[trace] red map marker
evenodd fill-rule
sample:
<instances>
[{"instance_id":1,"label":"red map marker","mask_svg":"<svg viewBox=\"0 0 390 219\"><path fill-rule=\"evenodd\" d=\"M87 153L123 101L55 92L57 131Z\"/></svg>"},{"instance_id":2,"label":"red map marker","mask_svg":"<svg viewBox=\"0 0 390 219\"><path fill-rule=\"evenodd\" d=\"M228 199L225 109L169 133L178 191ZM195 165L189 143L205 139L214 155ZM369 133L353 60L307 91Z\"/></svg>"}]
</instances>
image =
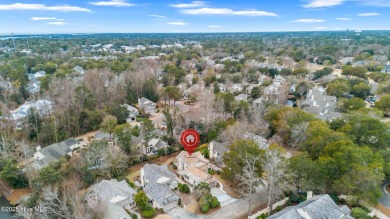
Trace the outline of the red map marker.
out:
<instances>
[{"instance_id":1,"label":"red map marker","mask_svg":"<svg viewBox=\"0 0 390 219\"><path fill-rule=\"evenodd\" d=\"M190 156L195 150L198 145L199 145L200 141L200 137L198 132L192 129L188 129L184 131L183 131L180 138L181 143Z\"/></svg>"}]
</instances>

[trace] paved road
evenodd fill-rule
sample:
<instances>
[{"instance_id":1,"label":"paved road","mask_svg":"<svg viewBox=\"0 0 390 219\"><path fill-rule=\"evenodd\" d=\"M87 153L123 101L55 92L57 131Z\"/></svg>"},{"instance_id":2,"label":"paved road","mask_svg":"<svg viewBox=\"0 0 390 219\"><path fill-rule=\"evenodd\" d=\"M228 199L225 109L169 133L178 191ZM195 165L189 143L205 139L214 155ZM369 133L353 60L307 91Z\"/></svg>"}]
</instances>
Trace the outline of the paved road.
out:
<instances>
[{"instance_id":1,"label":"paved road","mask_svg":"<svg viewBox=\"0 0 390 219\"><path fill-rule=\"evenodd\" d=\"M390 194L386 191L385 186L389 184L390 184L390 180L386 180L383 184L382 187L382 191L383 195L382 196L379 200L379 204L380 203L385 207L388 209L390 209Z\"/></svg>"},{"instance_id":2,"label":"paved road","mask_svg":"<svg viewBox=\"0 0 390 219\"><path fill-rule=\"evenodd\" d=\"M180 207L176 207L172 209L168 211L167 210L167 214L173 218L174 219L202 219L206 218L202 215L198 215L187 211Z\"/></svg>"}]
</instances>

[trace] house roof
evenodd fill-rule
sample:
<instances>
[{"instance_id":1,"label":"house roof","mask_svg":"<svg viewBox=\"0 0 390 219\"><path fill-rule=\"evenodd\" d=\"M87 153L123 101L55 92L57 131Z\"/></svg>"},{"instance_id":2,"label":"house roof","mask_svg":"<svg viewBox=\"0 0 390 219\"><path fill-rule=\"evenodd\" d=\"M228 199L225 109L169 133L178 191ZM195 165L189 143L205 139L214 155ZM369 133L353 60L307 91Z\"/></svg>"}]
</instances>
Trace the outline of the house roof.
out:
<instances>
[{"instance_id":1,"label":"house roof","mask_svg":"<svg viewBox=\"0 0 390 219\"><path fill-rule=\"evenodd\" d=\"M178 154L177 159L182 159L183 162L188 166L193 166L199 168L204 166L211 162L209 161L203 157L203 156L199 151L194 153L193 152L191 156L190 157L186 151L181 151L179 155Z\"/></svg>"},{"instance_id":2,"label":"house roof","mask_svg":"<svg viewBox=\"0 0 390 219\"><path fill-rule=\"evenodd\" d=\"M213 150L221 154L223 154L227 152L228 150L229 152L228 146L227 148L228 143L227 142L223 142L221 143L217 141L214 140L209 143L210 145L212 142L213 146Z\"/></svg>"},{"instance_id":3,"label":"house roof","mask_svg":"<svg viewBox=\"0 0 390 219\"><path fill-rule=\"evenodd\" d=\"M148 195L150 197L161 206L164 206L169 204L173 202L177 202L180 198L176 193L171 190L168 186L164 184L154 183L148 183L144 188L144 190Z\"/></svg>"},{"instance_id":4,"label":"house roof","mask_svg":"<svg viewBox=\"0 0 390 219\"><path fill-rule=\"evenodd\" d=\"M157 148L158 149L167 145L167 143L157 138L155 138L151 139L148 143L149 146L152 146Z\"/></svg>"},{"instance_id":5,"label":"house roof","mask_svg":"<svg viewBox=\"0 0 390 219\"><path fill-rule=\"evenodd\" d=\"M103 219L131 219L132 217L127 213L125 209L118 205L112 203L108 203L107 206L108 207L104 209L104 215Z\"/></svg>"},{"instance_id":6,"label":"house roof","mask_svg":"<svg viewBox=\"0 0 390 219\"><path fill-rule=\"evenodd\" d=\"M102 131L98 131L95 135L95 139L110 139L110 134Z\"/></svg>"},{"instance_id":7,"label":"house roof","mask_svg":"<svg viewBox=\"0 0 390 219\"><path fill-rule=\"evenodd\" d=\"M142 105L146 105L155 104L155 103L148 99L144 97L141 98L139 104L140 102L140 107Z\"/></svg>"},{"instance_id":8,"label":"house roof","mask_svg":"<svg viewBox=\"0 0 390 219\"><path fill-rule=\"evenodd\" d=\"M192 166L186 168L186 176L187 174L190 178L195 179L196 179L197 182L205 181L209 176L208 174L197 168Z\"/></svg>"},{"instance_id":9,"label":"house roof","mask_svg":"<svg viewBox=\"0 0 390 219\"><path fill-rule=\"evenodd\" d=\"M71 138L72 139L68 139L59 143L55 143L46 147L45 147L38 151L43 154L44 158L43 157L43 161L47 164L51 163L56 162L61 158L71 151L71 149L70 147L78 143L79 142L75 139Z\"/></svg>"},{"instance_id":10,"label":"house roof","mask_svg":"<svg viewBox=\"0 0 390 219\"><path fill-rule=\"evenodd\" d=\"M144 174L144 179L150 183L156 182L160 181L161 183L161 178L175 179L175 175L168 169L167 165L146 164L145 164L143 168ZM164 184L166 182L165 180Z\"/></svg>"},{"instance_id":11,"label":"house roof","mask_svg":"<svg viewBox=\"0 0 390 219\"><path fill-rule=\"evenodd\" d=\"M296 206L292 206L288 207L277 213L267 218L270 219L303 219L307 218L326 219L333 218L338 219L342 218L345 219L352 218L346 213L344 207L340 208L331 198L329 195L325 194L323 195L318 195L314 196L310 199L304 202L303 202Z\"/></svg>"},{"instance_id":12,"label":"house roof","mask_svg":"<svg viewBox=\"0 0 390 219\"><path fill-rule=\"evenodd\" d=\"M93 185L90 189L89 191L92 192L98 196L99 196L101 201L106 202L117 203L124 200L129 199L128 203L133 202L133 197L136 192L133 188L129 186L127 182L123 180L119 182L115 179L110 179L112 180L103 180L97 184Z\"/></svg>"}]
</instances>

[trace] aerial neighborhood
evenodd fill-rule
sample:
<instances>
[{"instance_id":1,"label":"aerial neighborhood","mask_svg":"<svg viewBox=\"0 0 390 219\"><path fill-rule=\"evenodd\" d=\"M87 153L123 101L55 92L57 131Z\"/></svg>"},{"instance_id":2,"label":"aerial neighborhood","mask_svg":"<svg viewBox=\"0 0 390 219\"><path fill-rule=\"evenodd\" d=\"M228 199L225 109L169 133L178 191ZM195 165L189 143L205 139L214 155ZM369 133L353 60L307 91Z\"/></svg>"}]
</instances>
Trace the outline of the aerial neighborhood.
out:
<instances>
[{"instance_id":1,"label":"aerial neighborhood","mask_svg":"<svg viewBox=\"0 0 390 219\"><path fill-rule=\"evenodd\" d=\"M88 38L84 35L40 37L15 39L5 38L0 41L0 188L11 205L28 208L42 207L44 211L17 212L19 218L211 218L330 219L369 218L388 218L389 207L390 147L390 40L388 32L373 32L350 36L351 40L345 40L345 33L291 33L193 34L139 35L103 34ZM190 135L184 140L190 143L201 141L191 154L183 147L180 136L187 129L196 130L200 139Z\"/></svg>"}]
</instances>

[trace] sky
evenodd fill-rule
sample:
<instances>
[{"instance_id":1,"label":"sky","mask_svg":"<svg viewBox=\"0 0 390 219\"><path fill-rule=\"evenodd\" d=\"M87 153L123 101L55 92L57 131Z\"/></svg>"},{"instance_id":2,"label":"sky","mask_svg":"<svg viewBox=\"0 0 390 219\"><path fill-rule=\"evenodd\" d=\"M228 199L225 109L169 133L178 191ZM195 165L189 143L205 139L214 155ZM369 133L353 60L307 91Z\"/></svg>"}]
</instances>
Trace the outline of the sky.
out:
<instances>
[{"instance_id":1,"label":"sky","mask_svg":"<svg viewBox=\"0 0 390 219\"><path fill-rule=\"evenodd\" d=\"M155 33L178 32L260 32L283 31L315 31L356 30L390 30L390 0L207 0L203 1L161 0L25 0L0 0L0 34L37 34L60 33Z\"/></svg>"}]
</instances>

